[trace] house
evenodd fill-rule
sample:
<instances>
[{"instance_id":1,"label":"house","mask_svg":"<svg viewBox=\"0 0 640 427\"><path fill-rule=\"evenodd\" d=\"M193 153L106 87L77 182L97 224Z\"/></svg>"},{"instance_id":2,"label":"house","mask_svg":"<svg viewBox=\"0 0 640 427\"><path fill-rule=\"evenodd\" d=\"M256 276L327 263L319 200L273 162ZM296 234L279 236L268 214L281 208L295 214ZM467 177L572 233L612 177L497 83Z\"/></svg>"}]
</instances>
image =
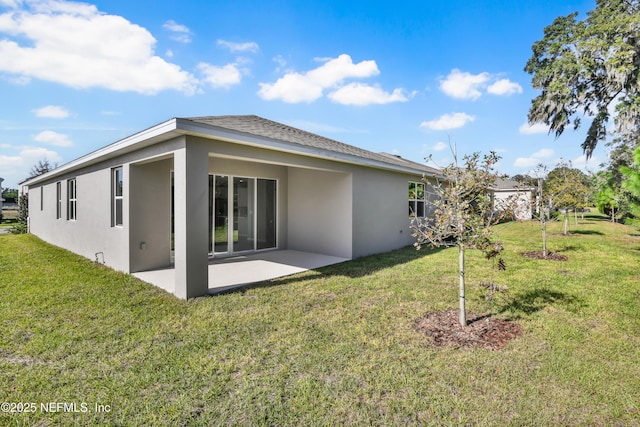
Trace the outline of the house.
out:
<instances>
[{"instance_id":1,"label":"house","mask_svg":"<svg viewBox=\"0 0 640 427\"><path fill-rule=\"evenodd\" d=\"M508 179L498 179L493 189L494 204L498 209L501 204L509 203L513 203L515 220L531 220L533 216L533 204L535 188L533 187L524 185L514 180Z\"/></svg>"},{"instance_id":2,"label":"house","mask_svg":"<svg viewBox=\"0 0 640 427\"><path fill-rule=\"evenodd\" d=\"M216 116L170 119L22 183L28 189L30 232L49 242L127 273L151 271L171 266L175 271L173 293L182 299L208 294L210 261L234 255L283 250L294 250L350 259L391 250L411 244L410 215L427 215L423 176L434 176L438 170L388 154L375 153L256 116Z\"/></svg>"}]
</instances>

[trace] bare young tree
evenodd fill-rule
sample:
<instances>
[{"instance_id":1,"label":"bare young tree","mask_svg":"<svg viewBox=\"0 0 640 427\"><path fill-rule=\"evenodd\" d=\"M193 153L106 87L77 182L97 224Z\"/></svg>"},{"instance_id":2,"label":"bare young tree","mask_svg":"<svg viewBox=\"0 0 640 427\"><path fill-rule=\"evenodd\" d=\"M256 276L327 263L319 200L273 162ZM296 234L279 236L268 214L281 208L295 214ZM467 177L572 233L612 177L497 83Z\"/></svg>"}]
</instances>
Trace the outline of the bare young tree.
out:
<instances>
[{"instance_id":1,"label":"bare young tree","mask_svg":"<svg viewBox=\"0 0 640 427\"><path fill-rule=\"evenodd\" d=\"M417 240L414 245L419 250L424 243L436 247L443 246L458 247L459 289L459 322L461 326L467 326L465 303L465 249L481 249L489 259L499 256L503 248L501 241L495 238L492 227L504 218L514 214L509 202L502 202L499 210L494 205L493 189L498 178L503 178L494 168L499 158L495 152L482 156L478 152L463 157L464 165L459 167L455 147L452 147L454 162L442 170L443 178L432 184L425 180L426 186L433 195L427 199L433 216L424 218L414 217L411 224L412 234ZM501 258L499 265L504 265Z\"/></svg>"},{"instance_id":2,"label":"bare young tree","mask_svg":"<svg viewBox=\"0 0 640 427\"><path fill-rule=\"evenodd\" d=\"M46 159L40 160L36 164L31 167L29 174L29 178L32 178L41 175L50 171L54 169L58 166L57 163L51 163Z\"/></svg>"}]
</instances>

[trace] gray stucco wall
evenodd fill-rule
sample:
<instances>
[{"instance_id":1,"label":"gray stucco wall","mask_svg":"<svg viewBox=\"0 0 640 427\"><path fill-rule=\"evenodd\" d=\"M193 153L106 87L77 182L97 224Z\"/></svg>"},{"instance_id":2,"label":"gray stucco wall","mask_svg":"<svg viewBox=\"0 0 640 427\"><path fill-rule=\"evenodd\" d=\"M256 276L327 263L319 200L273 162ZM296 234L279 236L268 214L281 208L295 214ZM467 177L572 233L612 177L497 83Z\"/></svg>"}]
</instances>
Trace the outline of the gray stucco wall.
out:
<instances>
[{"instance_id":1,"label":"gray stucco wall","mask_svg":"<svg viewBox=\"0 0 640 427\"><path fill-rule=\"evenodd\" d=\"M170 209L171 205L170 192L170 174L173 167L173 158L139 164L131 164L130 169L130 232L130 256L132 272L149 270L170 265L170 222L171 218Z\"/></svg>"},{"instance_id":2,"label":"gray stucco wall","mask_svg":"<svg viewBox=\"0 0 640 427\"><path fill-rule=\"evenodd\" d=\"M289 196L288 221L287 225L289 238L288 243L289 249L318 253L347 258L352 258L353 254L352 245L352 179L351 174L295 168L289 168L288 180Z\"/></svg>"},{"instance_id":3,"label":"gray stucco wall","mask_svg":"<svg viewBox=\"0 0 640 427\"><path fill-rule=\"evenodd\" d=\"M353 257L359 257L400 248L412 244L414 240L409 229L410 221L408 214L408 181L419 181L421 177L366 168L358 167L353 172L353 239L354 243L353 252Z\"/></svg>"},{"instance_id":4,"label":"gray stucco wall","mask_svg":"<svg viewBox=\"0 0 640 427\"><path fill-rule=\"evenodd\" d=\"M129 272L128 219L127 204L128 187L125 183L124 193L125 198L124 227L111 227L111 169L107 168L74 175L69 175L43 185L43 210L40 209L40 186L29 188L29 199L30 231L45 241L67 249L90 259L96 259L96 253L99 260L120 271ZM67 220L67 180L71 178L76 178L77 196L77 220ZM61 182L62 198L62 214L60 219L56 219L56 182ZM127 165L123 165L125 182L129 182L129 171Z\"/></svg>"}]
</instances>

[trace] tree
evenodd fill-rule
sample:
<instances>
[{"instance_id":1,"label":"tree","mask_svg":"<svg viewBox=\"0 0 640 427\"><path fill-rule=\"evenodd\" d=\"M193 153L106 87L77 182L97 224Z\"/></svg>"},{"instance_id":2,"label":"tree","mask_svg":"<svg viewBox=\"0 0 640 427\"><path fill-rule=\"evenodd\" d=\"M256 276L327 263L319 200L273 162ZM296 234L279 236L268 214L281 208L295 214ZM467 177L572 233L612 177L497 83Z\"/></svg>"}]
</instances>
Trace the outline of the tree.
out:
<instances>
[{"instance_id":1,"label":"tree","mask_svg":"<svg viewBox=\"0 0 640 427\"><path fill-rule=\"evenodd\" d=\"M11 231L12 233L17 234L23 234L28 232L28 195L23 194L18 197L18 208L17 223L15 227Z\"/></svg>"},{"instance_id":2,"label":"tree","mask_svg":"<svg viewBox=\"0 0 640 427\"><path fill-rule=\"evenodd\" d=\"M549 173L545 185L545 191L550 200L551 206L553 208L564 210L564 223L563 234L567 235L568 229L568 219L569 211L573 210L576 215L575 219L577 220L577 210L584 207L588 204L590 192L590 181L587 175L577 169L572 168L570 162L562 161Z\"/></svg>"},{"instance_id":3,"label":"tree","mask_svg":"<svg viewBox=\"0 0 640 427\"><path fill-rule=\"evenodd\" d=\"M549 220L549 207L546 202L548 199L544 190L544 178L547 174L547 167L541 163L536 167L536 201L535 199L536 207L535 212L541 226L542 240L542 254L543 258L547 258L547 224Z\"/></svg>"},{"instance_id":4,"label":"tree","mask_svg":"<svg viewBox=\"0 0 640 427\"><path fill-rule=\"evenodd\" d=\"M494 169L499 157L493 152L481 158L480 153L464 156L464 166L459 168L455 147L453 151L454 162L442 170L444 179L431 184L425 180L426 186L434 195L428 198L433 217L426 218L414 217L411 224L412 236L417 238L415 245L418 250L424 243L435 247L444 246L456 246L458 250L459 284L459 323L463 326L467 326L465 303L465 249L481 249L489 259L499 255L503 249L502 243L494 238L492 227L504 217L513 214L506 203L498 212L494 207L493 195L491 189L500 176ZM501 258L499 265L503 265Z\"/></svg>"},{"instance_id":5,"label":"tree","mask_svg":"<svg viewBox=\"0 0 640 427\"><path fill-rule=\"evenodd\" d=\"M56 168L58 163L51 164L46 158L43 160L39 160L38 163L33 166L30 170L30 174L29 178L33 178L48 172Z\"/></svg>"},{"instance_id":6,"label":"tree","mask_svg":"<svg viewBox=\"0 0 640 427\"><path fill-rule=\"evenodd\" d=\"M600 171L594 176L595 198L596 205L600 212L610 216L610 221L615 223L618 218L623 218L628 215L629 195L627 191L622 188L622 181L617 179L610 169L606 171Z\"/></svg>"},{"instance_id":7,"label":"tree","mask_svg":"<svg viewBox=\"0 0 640 427\"><path fill-rule=\"evenodd\" d=\"M633 165L631 167L625 166L620 166L620 171L627 179L622 183L623 188L640 199L640 147L635 150L633 155L634 157ZM630 213L635 217L630 222L637 226L640 225L640 203L636 199L630 203L629 207Z\"/></svg>"},{"instance_id":8,"label":"tree","mask_svg":"<svg viewBox=\"0 0 640 427\"><path fill-rule=\"evenodd\" d=\"M599 142L607 137L607 126L613 112L615 133L627 143L636 142L640 133L640 4L637 0L597 0L595 9L589 12L585 20L577 21L577 12L555 19L553 23L544 29L544 38L534 43L532 56L525 65L525 71L532 75L532 86L543 91L540 95L533 99L528 116L530 123L545 123L558 138L570 124L575 129L580 128L582 115L592 120L582 147L588 159Z\"/></svg>"}]
</instances>

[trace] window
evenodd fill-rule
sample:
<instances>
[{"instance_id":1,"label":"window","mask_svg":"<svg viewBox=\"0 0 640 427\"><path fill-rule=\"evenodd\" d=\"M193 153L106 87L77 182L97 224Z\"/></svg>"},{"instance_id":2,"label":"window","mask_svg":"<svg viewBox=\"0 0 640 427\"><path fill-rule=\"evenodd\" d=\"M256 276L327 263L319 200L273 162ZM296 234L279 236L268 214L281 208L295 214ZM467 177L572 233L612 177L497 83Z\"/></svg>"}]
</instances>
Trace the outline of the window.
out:
<instances>
[{"instance_id":1,"label":"window","mask_svg":"<svg viewBox=\"0 0 640 427\"><path fill-rule=\"evenodd\" d=\"M67 181L67 220L76 220L77 213L76 209L77 205L76 180L75 178Z\"/></svg>"},{"instance_id":2,"label":"window","mask_svg":"<svg viewBox=\"0 0 640 427\"><path fill-rule=\"evenodd\" d=\"M112 216L111 220L112 226L123 226L123 167L112 168Z\"/></svg>"},{"instance_id":3,"label":"window","mask_svg":"<svg viewBox=\"0 0 640 427\"><path fill-rule=\"evenodd\" d=\"M56 219L60 219L62 216L62 195L61 182L57 182L56 185Z\"/></svg>"},{"instance_id":4,"label":"window","mask_svg":"<svg viewBox=\"0 0 640 427\"><path fill-rule=\"evenodd\" d=\"M40 210L42 211L44 207L44 203L43 188L45 186L41 186L40 189Z\"/></svg>"},{"instance_id":5,"label":"window","mask_svg":"<svg viewBox=\"0 0 640 427\"><path fill-rule=\"evenodd\" d=\"M425 184L418 182L408 182L408 209L409 217L424 217L426 214L426 203Z\"/></svg>"}]
</instances>

